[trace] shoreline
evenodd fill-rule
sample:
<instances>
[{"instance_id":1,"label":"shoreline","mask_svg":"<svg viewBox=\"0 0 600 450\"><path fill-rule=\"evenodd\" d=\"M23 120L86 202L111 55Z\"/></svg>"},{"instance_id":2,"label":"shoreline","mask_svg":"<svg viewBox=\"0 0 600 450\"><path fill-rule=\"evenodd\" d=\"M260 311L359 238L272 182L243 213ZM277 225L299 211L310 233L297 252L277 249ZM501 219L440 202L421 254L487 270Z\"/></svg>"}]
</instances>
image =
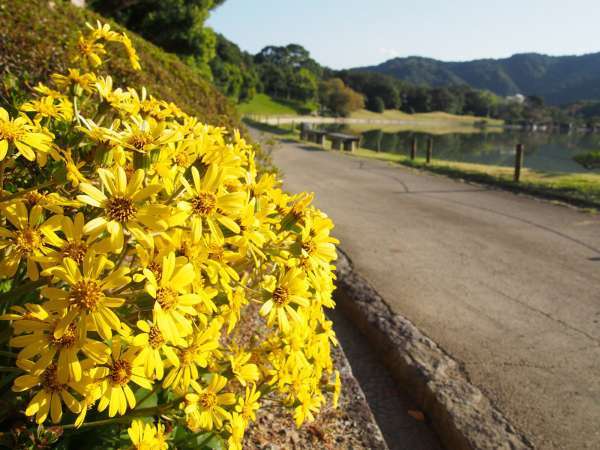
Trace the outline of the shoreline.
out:
<instances>
[{"instance_id":1,"label":"shoreline","mask_svg":"<svg viewBox=\"0 0 600 450\"><path fill-rule=\"evenodd\" d=\"M412 161L408 155L385 152L380 152L360 147L353 152L343 152L350 156L360 158L376 159L398 164L415 169L423 170L452 178L493 186L516 193L520 193L551 201L556 201L584 209L600 209L600 174L590 173L567 173L561 174L545 172L524 168L521 173L521 182L517 183L512 180L513 168L509 167L458 162L443 160L433 160L428 165L423 157L418 157ZM323 151L336 151L310 142L301 141L297 133L288 129L283 129L273 125L258 123L249 123L250 126L256 126L280 139L290 139Z\"/></svg>"}]
</instances>

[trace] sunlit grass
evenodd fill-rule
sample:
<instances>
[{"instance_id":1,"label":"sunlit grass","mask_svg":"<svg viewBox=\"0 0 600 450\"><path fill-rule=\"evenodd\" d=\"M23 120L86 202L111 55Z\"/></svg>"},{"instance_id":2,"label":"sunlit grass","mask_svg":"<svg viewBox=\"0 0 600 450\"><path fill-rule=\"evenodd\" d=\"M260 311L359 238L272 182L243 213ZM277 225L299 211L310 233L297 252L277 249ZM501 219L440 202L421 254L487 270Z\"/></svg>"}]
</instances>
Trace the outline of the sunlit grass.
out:
<instances>
[{"instance_id":1,"label":"sunlit grass","mask_svg":"<svg viewBox=\"0 0 600 450\"><path fill-rule=\"evenodd\" d=\"M458 115L442 112L420 113L410 114L397 110L386 110L382 113L376 113L366 110L360 110L351 114L351 118L374 120L393 120L410 122L409 126L413 128L416 125L446 127L468 127L472 128L477 122L486 121L488 127L499 127L503 125L503 120L466 115Z\"/></svg>"},{"instance_id":2,"label":"sunlit grass","mask_svg":"<svg viewBox=\"0 0 600 450\"><path fill-rule=\"evenodd\" d=\"M316 104L312 103L303 104L298 102L275 99L265 94L257 94L248 102L239 104L237 107L239 113L243 115L248 115L252 114L256 115L275 116L296 116L309 113L317 108Z\"/></svg>"},{"instance_id":3,"label":"sunlit grass","mask_svg":"<svg viewBox=\"0 0 600 450\"><path fill-rule=\"evenodd\" d=\"M514 171L512 167L440 160L434 160L428 165L423 157L412 160L406 155L382 152L359 148L352 154L356 156L382 160L397 163L446 175L491 184L544 196L554 197L566 201L570 200L591 206L600 206L600 173L571 173L547 172L524 168L522 170L519 184L513 181Z\"/></svg>"}]
</instances>

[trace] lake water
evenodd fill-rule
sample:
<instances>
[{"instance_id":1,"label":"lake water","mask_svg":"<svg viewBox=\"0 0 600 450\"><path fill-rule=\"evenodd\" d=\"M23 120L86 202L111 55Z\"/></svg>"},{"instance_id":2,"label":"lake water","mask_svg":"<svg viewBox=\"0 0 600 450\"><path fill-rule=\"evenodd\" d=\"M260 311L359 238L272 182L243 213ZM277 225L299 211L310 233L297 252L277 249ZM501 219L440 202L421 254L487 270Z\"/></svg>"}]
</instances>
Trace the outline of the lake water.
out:
<instances>
[{"instance_id":1,"label":"lake water","mask_svg":"<svg viewBox=\"0 0 600 450\"><path fill-rule=\"evenodd\" d=\"M339 127L335 130L352 134L362 134L361 147L377 151L408 154L413 136L417 139L418 147L417 156L424 157L428 139L433 137L433 159L514 167L516 143L522 143L525 147L524 165L528 168L550 172L591 172L580 165L572 158L577 154L600 149L600 134L588 133L571 133L567 134L538 132L518 132L514 131L462 133L432 134L421 131L402 131L396 132L373 130L358 132L346 126Z\"/></svg>"}]
</instances>

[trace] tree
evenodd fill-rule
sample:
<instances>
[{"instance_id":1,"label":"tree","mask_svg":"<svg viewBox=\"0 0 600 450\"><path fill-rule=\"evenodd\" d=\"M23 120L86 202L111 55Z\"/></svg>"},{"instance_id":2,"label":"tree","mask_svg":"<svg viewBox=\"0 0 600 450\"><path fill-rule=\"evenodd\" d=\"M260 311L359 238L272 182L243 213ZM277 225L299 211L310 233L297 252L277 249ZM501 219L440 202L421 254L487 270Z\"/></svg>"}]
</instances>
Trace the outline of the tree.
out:
<instances>
[{"instance_id":1,"label":"tree","mask_svg":"<svg viewBox=\"0 0 600 450\"><path fill-rule=\"evenodd\" d=\"M373 112L379 113L383 113L385 110L385 103L381 97L377 96L375 97L371 97L367 99L366 106L367 109Z\"/></svg>"},{"instance_id":2,"label":"tree","mask_svg":"<svg viewBox=\"0 0 600 450\"><path fill-rule=\"evenodd\" d=\"M495 115L499 100L496 95L489 91L484 91L470 90L465 95L464 113L488 117Z\"/></svg>"},{"instance_id":3,"label":"tree","mask_svg":"<svg viewBox=\"0 0 600 450\"><path fill-rule=\"evenodd\" d=\"M103 15L108 16L125 25L129 29L138 33L148 40L168 51L181 55L192 57L197 60L199 65L208 64L215 55L216 38L212 29L203 26L210 11L224 2L224 0L91 0L88 5Z\"/></svg>"},{"instance_id":4,"label":"tree","mask_svg":"<svg viewBox=\"0 0 600 450\"><path fill-rule=\"evenodd\" d=\"M288 98L288 83L287 85L288 74L285 68L271 63L266 63L258 66L258 71L263 87L264 92L274 97L284 98Z\"/></svg>"},{"instance_id":5,"label":"tree","mask_svg":"<svg viewBox=\"0 0 600 450\"><path fill-rule=\"evenodd\" d=\"M293 72L288 82L289 88L289 94L291 98L304 102L311 101L316 98L318 91L318 81L316 76L306 68L301 68L298 72Z\"/></svg>"},{"instance_id":6,"label":"tree","mask_svg":"<svg viewBox=\"0 0 600 450\"><path fill-rule=\"evenodd\" d=\"M216 56L210 63L210 67L213 74L213 80L221 92L236 101L245 101L250 99L255 95L259 82L259 77L253 61L253 56L248 53L241 50L238 46L221 35L217 34Z\"/></svg>"},{"instance_id":7,"label":"tree","mask_svg":"<svg viewBox=\"0 0 600 450\"><path fill-rule=\"evenodd\" d=\"M430 89L424 87L418 86L414 86L407 90L403 104L402 109L406 111L411 113L428 112L432 111Z\"/></svg>"},{"instance_id":8,"label":"tree","mask_svg":"<svg viewBox=\"0 0 600 450\"><path fill-rule=\"evenodd\" d=\"M462 103L456 94L446 87L433 88L430 93L431 103L431 109L434 111L442 111L454 114L462 112Z\"/></svg>"},{"instance_id":9,"label":"tree","mask_svg":"<svg viewBox=\"0 0 600 450\"><path fill-rule=\"evenodd\" d=\"M259 53L255 55L254 60L256 64L274 64L281 67L285 67L293 70L297 70L304 68L310 71L318 77L322 76L323 69L315 60L310 57L310 53L303 47L297 44L289 44L286 46L268 46L263 48Z\"/></svg>"},{"instance_id":10,"label":"tree","mask_svg":"<svg viewBox=\"0 0 600 450\"><path fill-rule=\"evenodd\" d=\"M367 105L374 105L376 101L375 98L378 97L383 100L385 108L391 109L395 109L399 108L401 104L400 89L400 82L388 76L379 73L359 71L343 71L338 74L349 87L362 94L367 98Z\"/></svg>"},{"instance_id":11,"label":"tree","mask_svg":"<svg viewBox=\"0 0 600 450\"><path fill-rule=\"evenodd\" d=\"M334 114L342 116L347 116L354 111L364 107L364 97L350 88L346 86L342 80L338 78L334 78L322 82L319 87L319 96L322 105Z\"/></svg>"}]
</instances>

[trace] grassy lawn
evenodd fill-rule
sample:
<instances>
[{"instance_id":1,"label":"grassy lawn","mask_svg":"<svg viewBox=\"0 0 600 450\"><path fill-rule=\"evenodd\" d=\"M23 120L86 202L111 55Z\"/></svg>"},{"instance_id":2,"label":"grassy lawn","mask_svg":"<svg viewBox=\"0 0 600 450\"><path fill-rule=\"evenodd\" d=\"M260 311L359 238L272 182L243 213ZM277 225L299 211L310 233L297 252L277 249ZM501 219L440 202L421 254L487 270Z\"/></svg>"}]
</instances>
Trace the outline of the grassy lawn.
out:
<instances>
[{"instance_id":1,"label":"grassy lawn","mask_svg":"<svg viewBox=\"0 0 600 450\"><path fill-rule=\"evenodd\" d=\"M349 156L376 159L404 165L413 168L426 170L452 177L501 187L513 191L526 193L550 199L554 199L584 207L600 208L600 173L566 173L544 172L524 168L521 172L521 182L516 184L513 180L514 169L510 167L438 160L434 160L428 165L423 157L412 160L406 155L375 151L359 147L354 153L344 153ZM290 128L258 124L262 131L273 133L280 138L299 140L298 132L292 132ZM326 150L330 150L330 144L328 140L324 148L315 144L308 144ZM250 126L256 126L253 122L246 121Z\"/></svg>"},{"instance_id":2,"label":"grassy lawn","mask_svg":"<svg viewBox=\"0 0 600 450\"><path fill-rule=\"evenodd\" d=\"M460 127L471 127L477 122L485 120L488 126L497 127L504 125L502 120L465 115L456 115L443 112L420 113L410 114L397 110L386 110L382 113L376 113L362 109L351 114L351 118L375 120L394 120L411 122L411 125L421 124L429 126L439 124L450 125Z\"/></svg>"},{"instance_id":3,"label":"grassy lawn","mask_svg":"<svg viewBox=\"0 0 600 450\"><path fill-rule=\"evenodd\" d=\"M317 108L317 105L313 103L303 104L291 101L275 99L263 93L257 94L248 102L237 105L237 108L240 114L245 115L253 114L260 115L287 116L294 116L308 114Z\"/></svg>"},{"instance_id":4,"label":"grassy lawn","mask_svg":"<svg viewBox=\"0 0 600 450\"><path fill-rule=\"evenodd\" d=\"M425 158L418 158L412 160L406 155L381 152L360 148L355 151L354 156L364 157L388 161L453 177L499 186L507 189L559 200L582 206L600 208L600 173L569 173L545 172L524 168L521 172L521 182L516 184L513 180L514 169L510 167L438 160L433 160L430 164L426 164Z\"/></svg>"}]
</instances>

